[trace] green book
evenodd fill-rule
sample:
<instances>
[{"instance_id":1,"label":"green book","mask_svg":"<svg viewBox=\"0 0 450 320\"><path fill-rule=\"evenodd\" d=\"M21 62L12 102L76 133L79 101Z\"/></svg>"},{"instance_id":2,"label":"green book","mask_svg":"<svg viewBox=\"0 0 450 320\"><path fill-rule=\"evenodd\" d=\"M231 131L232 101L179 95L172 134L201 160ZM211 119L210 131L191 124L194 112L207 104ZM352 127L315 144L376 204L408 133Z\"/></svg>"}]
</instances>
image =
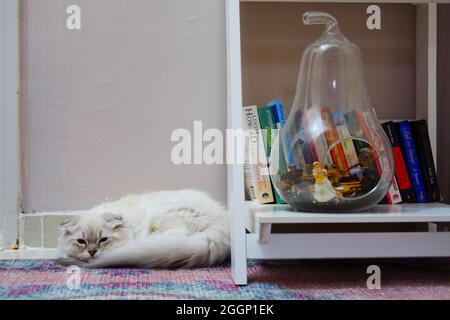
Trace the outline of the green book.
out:
<instances>
[{"instance_id":1,"label":"green book","mask_svg":"<svg viewBox=\"0 0 450 320\"><path fill-rule=\"evenodd\" d=\"M271 154L272 148L274 141L274 135L276 131L272 133L272 130L277 130L278 128L275 118L274 112L272 106L267 106L258 109L258 113L263 137L264 145L267 157L269 160ZM277 204L286 204L282 198L274 187L275 199ZM286 171L286 166L283 159L281 159L280 164L282 170Z\"/></svg>"}]
</instances>

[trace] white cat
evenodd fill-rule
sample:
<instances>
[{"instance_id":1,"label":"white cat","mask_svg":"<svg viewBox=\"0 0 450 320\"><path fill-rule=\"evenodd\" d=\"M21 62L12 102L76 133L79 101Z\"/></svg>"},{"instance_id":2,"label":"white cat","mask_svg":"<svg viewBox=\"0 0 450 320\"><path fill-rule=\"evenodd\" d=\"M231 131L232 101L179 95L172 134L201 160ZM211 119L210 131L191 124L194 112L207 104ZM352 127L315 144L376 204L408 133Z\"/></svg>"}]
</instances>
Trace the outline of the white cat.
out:
<instances>
[{"instance_id":1,"label":"white cat","mask_svg":"<svg viewBox=\"0 0 450 320\"><path fill-rule=\"evenodd\" d=\"M115 267L141 267L150 268L201 267L221 263L230 256L229 217L225 209L205 193L191 190L181 191L166 191L125 197L115 202L105 203L74 220L64 222L61 226L61 233L58 241L59 263L66 265L78 265L92 268Z\"/></svg>"}]
</instances>

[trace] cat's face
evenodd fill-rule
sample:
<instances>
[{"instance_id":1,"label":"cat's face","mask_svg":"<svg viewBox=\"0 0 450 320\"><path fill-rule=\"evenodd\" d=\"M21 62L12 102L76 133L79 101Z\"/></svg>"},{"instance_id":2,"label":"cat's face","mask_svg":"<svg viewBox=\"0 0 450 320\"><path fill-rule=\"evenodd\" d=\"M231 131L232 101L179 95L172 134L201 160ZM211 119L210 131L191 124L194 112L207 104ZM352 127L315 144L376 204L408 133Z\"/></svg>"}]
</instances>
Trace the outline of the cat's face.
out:
<instances>
[{"instance_id":1,"label":"cat's face","mask_svg":"<svg viewBox=\"0 0 450 320\"><path fill-rule=\"evenodd\" d=\"M124 221L121 215L110 213L106 213L102 215L89 215L83 216L78 219L64 222L61 226L61 233L58 245L61 250L69 257L88 262L98 258L108 250L124 245L130 238L129 232L124 224Z\"/></svg>"}]
</instances>

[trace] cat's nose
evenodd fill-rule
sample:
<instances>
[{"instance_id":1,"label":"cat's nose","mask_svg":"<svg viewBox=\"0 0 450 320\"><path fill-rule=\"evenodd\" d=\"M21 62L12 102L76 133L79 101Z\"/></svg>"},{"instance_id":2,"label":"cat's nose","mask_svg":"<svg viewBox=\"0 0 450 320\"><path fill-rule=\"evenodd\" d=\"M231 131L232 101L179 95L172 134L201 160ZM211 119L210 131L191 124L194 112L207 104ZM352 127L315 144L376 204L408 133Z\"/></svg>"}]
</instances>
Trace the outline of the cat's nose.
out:
<instances>
[{"instance_id":1,"label":"cat's nose","mask_svg":"<svg viewBox=\"0 0 450 320\"><path fill-rule=\"evenodd\" d=\"M97 252L97 250L89 250L88 252L92 258L93 257L94 257Z\"/></svg>"}]
</instances>

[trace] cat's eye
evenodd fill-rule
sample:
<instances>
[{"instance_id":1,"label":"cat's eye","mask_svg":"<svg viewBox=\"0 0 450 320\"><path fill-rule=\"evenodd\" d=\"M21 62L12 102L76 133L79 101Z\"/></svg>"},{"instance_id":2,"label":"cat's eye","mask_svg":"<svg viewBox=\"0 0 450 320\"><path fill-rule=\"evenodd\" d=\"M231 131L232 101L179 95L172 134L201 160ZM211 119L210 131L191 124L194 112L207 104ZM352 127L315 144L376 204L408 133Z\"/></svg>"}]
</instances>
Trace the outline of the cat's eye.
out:
<instances>
[{"instance_id":1,"label":"cat's eye","mask_svg":"<svg viewBox=\"0 0 450 320\"><path fill-rule=\"evenodd\" d=\"M99 244L103 243L109 240L109 238L103 237L105 238L101 238L99 241Z\"/></svg>"},{"instance_id":2,"label":"cat's eye","mask_svg":"<svg viewBox=\"0 0 450 320\"><path fill-rule=\"evenodd\" d=\"M79 244L86 245L86 241L83 239L77 239L77 241Z\"/></svg>"}]
</instances>

